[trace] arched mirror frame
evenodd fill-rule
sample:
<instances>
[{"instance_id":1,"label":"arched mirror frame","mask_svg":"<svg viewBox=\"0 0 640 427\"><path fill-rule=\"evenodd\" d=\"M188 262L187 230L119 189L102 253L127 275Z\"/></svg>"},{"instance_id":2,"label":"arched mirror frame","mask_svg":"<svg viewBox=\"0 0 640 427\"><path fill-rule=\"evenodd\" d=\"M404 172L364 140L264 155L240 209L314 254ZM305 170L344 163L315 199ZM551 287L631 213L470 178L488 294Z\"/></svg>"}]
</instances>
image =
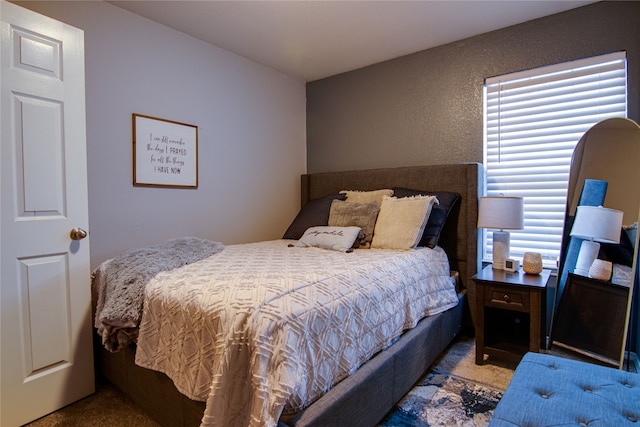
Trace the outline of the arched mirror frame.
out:
<instances>
[{"instance_id":1,"label":"arched mirror frame","mask_svg":"<svg viewBox=\"0 0 640 427\"><path fill-rule=\"evenodd\" d=\"M631 225L640 219L640 154L640 126L632 120L623 118L611 118L598 123L585 133L577 145L573 155L568 188L565 226L558 272L558 281L554 297L551 332L552 346L554 342L554 329L561 330L562 328L555 324L558 307L566 280L568 271L572 271L575 261L571 259L567 255L571 238L569 235L584 184L586 179L607 181L607 187L604 206L624 211L623 225ZM622 345L619 351L618 367L622 369L630 324L634 289L638 282L638 235L636 234L633 244L635 249L631 269L631 279L626 302L624 324L620 332Z\"/></svg>"}]
</instances>

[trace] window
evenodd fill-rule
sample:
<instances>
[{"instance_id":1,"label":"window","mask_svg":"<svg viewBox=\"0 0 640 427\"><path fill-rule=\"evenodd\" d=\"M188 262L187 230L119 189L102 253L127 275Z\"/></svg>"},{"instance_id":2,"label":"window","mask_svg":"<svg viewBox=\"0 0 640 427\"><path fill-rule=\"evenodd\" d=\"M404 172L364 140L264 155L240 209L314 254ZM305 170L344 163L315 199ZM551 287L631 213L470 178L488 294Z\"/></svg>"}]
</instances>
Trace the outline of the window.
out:
<instances>
[{"instance_id":1,"label":"window","mask_svg":"<svg viewBox=\"0 0 640 427\"><path fill-rule=\"evenodd\" d=\"M560 252L570 165L573 151L583 134L594 124L611 117L627 117L626 76L626 52L609 54L510 74L486 79L484 87L484 163L486 170L486 195L520 196L524 197L524 230L511 230L511 257L521 258L526 251L541 252L545 267L555 267ZM492 257L491 230L483 230L483 260L490 262Z\"/></svg>"}]
</instances>

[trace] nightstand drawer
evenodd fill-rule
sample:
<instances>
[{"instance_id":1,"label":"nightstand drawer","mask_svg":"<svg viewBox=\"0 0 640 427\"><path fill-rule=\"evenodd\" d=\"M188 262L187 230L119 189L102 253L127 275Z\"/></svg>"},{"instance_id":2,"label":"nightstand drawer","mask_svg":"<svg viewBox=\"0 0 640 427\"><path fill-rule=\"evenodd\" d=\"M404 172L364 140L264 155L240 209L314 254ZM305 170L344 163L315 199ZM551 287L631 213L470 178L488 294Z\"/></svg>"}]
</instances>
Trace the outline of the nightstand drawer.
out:
<instances>
[{"instance_id":1,"label":"nightstand drawer","mask_svg":"<svg viewBox=\"0 0 640 427\"><path fill-rule=\"evenodd\" d=\"M501 308L511 310L529 312L530 300L529 298L530 294L528 290L515 290L511 288L507 289L502 287L488 286L485 291L485 306L490 307Z\"/></svg>"}]
</instances>

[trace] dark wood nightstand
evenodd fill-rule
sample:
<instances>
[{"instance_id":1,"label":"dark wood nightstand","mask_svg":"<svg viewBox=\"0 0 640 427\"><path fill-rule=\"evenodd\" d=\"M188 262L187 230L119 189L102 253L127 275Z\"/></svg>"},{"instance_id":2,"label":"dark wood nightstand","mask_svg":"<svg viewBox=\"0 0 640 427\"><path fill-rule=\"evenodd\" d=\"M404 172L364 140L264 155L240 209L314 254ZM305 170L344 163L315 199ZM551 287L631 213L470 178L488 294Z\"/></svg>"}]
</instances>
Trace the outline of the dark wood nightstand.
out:
<instances>
[{"instance_id":1,"label":"dark wood nightstand","mask_svg":"<svg viewBox=\"0 0 640 427\"><path fill-rule=\"evenodd\" d=\"M528 351L540 352L541 344L544 349L546 339L545 335L546 329L542 325L542 320L546 318L546 288L551 270L544 270L538 275L525 274L521 269L515 273L493 269L490 264L473 277L476 287L477 322L476 327L476 364L484 364L484 354L517 361Z\"/></svg>"},{"instance_id":2,"label":"dark wood nightstand","mask_svg":"<svg viewBox=\"0 0 640 427\"><path fill-rule=\"evenodd\" d=\"M579 275L569 272L556 314L551 339L551 345L557 344L615 366L620 366L624 358L623 343L626 321L627 308L629 301L629 287Z\"/></svg>"}]
</instances>

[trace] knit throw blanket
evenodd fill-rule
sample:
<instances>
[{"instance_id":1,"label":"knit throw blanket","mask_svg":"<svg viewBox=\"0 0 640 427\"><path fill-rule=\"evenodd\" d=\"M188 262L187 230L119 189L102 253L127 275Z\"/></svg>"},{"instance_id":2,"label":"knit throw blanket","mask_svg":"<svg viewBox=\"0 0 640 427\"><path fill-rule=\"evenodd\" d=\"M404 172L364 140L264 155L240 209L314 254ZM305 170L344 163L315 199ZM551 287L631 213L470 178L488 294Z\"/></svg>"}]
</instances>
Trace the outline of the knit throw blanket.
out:
<instances>
[{"instance_id":1,"label":"knit throw blanket","mask_svg":"<svg viewBox=\"0 0 640 427\"><path fill-rule=\"evenodd\" d=\"M220 243L194 237L183 237L170 240L159 245L131 249L101 264L92 274L92 290L96 303L95 325L105 347L112 352L118 351L137 340L139 323L141 319L145 285L159 272L171 270L206 258L223 250L224 246Z\"/></svg>"}]
</instances>

